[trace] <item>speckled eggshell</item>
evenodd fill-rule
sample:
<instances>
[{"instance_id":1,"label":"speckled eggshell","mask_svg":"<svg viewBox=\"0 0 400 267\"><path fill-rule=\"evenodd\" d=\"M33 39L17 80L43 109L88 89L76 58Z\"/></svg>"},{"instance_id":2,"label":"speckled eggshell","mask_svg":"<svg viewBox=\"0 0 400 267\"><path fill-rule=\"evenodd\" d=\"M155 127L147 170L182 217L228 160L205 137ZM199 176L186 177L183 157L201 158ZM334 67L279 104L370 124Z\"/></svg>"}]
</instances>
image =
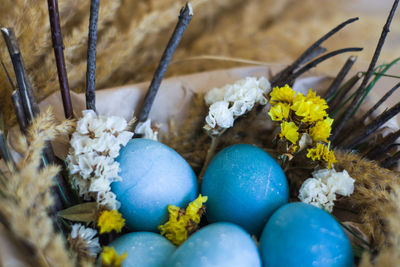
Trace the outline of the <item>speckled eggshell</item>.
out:
<instances>
[{"instance_id":1,"label":"speckled eggshell","mask_svg":"<svg viewBox=\"0 0 400 267\"><path fill-rule=\"evenodd\" d=\"M240 227L231 223L216 223L207 226L201 229L190 237L175 251L167 262L166 267L209 267L213 266L224 267L231 267L235 266L246 267L261 267L261 261L257 247L249 234Z\"/></svg>"},{"instance_id":2,"label":"speckled eggshell","mask_svg":"<svg viewBox=\"0 0 400 267\"><path fill-rule=\"evenodd\" d=\"M273 214L264 229L260 241L260 251L264 267L276 267L280 266L293 267L309 266L318 267L328 266L333 267L349 267L353 266L353 255L350 243L344 232L338 222L328 213L321 209L305 203L297 202L284 205Z\"/></svg>"},{"instance_id":3,"label":"speckled eggshell","mask_svg":"<svg viewBox=\"0 0 400 267\"><path fill-rule=\"evenodd\" d=\"M123 180L119 182L112 183L112 191L116 194L117 198L121 203L120 211L126 220L126 224L131 230L140 231L158 231L157 227L167 221L168 217L168 213L167 209L168 205L175 205L180 207L184 207L198 196L198 188L195 174L187 162L175 151L162 143L147 139L138 139L130 140L127 145L121 149L119 157L115 159L119 162L121 170L119 174Z\"/></svg>"},{"instance_id":4,"label":"speckled eggshell","mask_svg":"<svg viewBox=\"0 0 400 267\"><path fill-rule=\"evenodd\" d=\"M265 224L272 213L282 205L288 202L289 194L288 184L284 173L279 164L267 153L254 145L242 144L227 147L216 155L209 164L204 175L201 190L202 195L208 196L208 200L206 204L207 210L207 218L209 222L225 221L234 223L242 227L252 234L259 236Z\"/></svg>"},{"instance_id":5,"label":"speckled eggshell","mask_svg":"<svg viewBox=\"0 0 400 267\"><path fill-rule=\"evenodd\" d=\"M118 254L122 254L127 251L127 256L123 263L123 267L160 267L164 266L166 262L175 250L176 248L173 244L164 237L158 234L151 232L136 232L132 233L126 234L112 242L109 246L114 247Z\"/></svg>"}]
</instances>

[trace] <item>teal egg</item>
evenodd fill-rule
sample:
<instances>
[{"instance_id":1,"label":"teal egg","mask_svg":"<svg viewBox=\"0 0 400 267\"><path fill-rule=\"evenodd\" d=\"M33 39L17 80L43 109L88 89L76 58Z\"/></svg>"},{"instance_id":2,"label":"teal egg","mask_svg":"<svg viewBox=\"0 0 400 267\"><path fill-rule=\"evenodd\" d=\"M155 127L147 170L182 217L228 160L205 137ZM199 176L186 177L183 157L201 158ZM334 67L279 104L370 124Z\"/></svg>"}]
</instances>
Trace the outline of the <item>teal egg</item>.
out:
<instances>
[{"instance_id":1,"label":"teal egg","mask_svg":"<svg viewBox=\"0 0 400 267\"><path fill-rule=\"evenodd\" d=\"M264 228L260 241L260 251L264 267L276 267L280 266L293 267L309 266L318 267L328 266L335 267L347 267L353 266L353 255L350 243L339 223L328 213L321 209L305 203L297 202L284 205L273 214Z\"/></svg>"},{"instance_id":2,"label":"teal egg","mask_svg":"<svg viewBox=\"0 0 400 267\"><path fill-rule=\"evenodd\" d=\"M112 183L111 188L121 203L120 211L126 220L126 224L131 230L140 231L158 231L157 227L167 221L168 217L168 213L167 209L168 205L175 205L181 207L185 207L198 196L198 189L196 177L193 171L187 162L175 151L162 143L147 139L131 139L126 146L121 149L119 157L116 159L120 165L120 170L119 175L124 179L120 182Z\"/></svg>"},{"instance_id":3,"label":"teal egg","mask_svg":"<svg viewBox=\"0 0 400 267\"><path fill-rule=\"evenodd\" d=\"M206 216L209 222L217 222L222 221L231 222L242 227L250 233L259 236L265 224L272 213L282 205L288 202L289 194L288 184L284 173L281 167L270 155L254 145L242 144L227 147L216 155L209 164L204 174L201 189L201 195L208 196Z\"/></svg>"},{"instance_id":4,"label":"teal egg","mask_svg":"<svg viewBox=\"0 0 400 267\"><path fill-rule=\"evenodd\" d=\"M135 232L133 233L125 234L112 242L109 246L114 247L118 254L122 254L127 251L127 256L123 263L123 267L159 267L163 266L175 250L176 248L173 244L164 237L158 234L151 232Z\"/></svg>"},{"instance_id":5,"label":"teal egg","mask_svg":"<svg viewBox=\"0 0 400 267\"><path fill-rule=\"evenodd\" d=\"M172 255L165 265L168 267L209 267L213 266L224 267L231 267L235 266L246 267L261 267L261 261L257 247L249 234L240 227L230 223L216 223L207 226L201 229L186 240Z\"/></svg>"}]
</instances>

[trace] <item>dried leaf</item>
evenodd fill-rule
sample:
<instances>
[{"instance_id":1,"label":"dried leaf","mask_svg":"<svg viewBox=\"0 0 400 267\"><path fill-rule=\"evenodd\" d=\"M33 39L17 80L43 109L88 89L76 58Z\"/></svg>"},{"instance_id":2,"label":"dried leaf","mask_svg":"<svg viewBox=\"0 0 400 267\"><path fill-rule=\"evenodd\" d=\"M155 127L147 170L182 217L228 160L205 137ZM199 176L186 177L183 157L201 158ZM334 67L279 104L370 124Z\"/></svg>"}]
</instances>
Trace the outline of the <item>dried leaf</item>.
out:
<instances>
[{"instance_id":1,"label":"dried leaf","mask_svg":"<svg viewBox=\"0 0 400 267\"><path fill-rule=\"evenodd\" d=\"M86 223L94 221L97 219L98 212L97 203L95 202L89 202L87 203L79 204L63 210L58 213L58 216L68 220L75 221L86 222Z\"/></svg>"}]
</instances>

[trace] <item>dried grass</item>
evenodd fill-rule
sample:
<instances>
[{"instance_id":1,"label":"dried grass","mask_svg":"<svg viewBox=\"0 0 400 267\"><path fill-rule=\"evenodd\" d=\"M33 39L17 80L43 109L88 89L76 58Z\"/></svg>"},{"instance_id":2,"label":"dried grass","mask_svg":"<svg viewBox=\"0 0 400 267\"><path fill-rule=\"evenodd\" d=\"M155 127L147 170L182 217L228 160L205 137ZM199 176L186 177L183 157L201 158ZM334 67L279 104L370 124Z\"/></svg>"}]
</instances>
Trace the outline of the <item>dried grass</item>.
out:
<instances>
[{"instance_id":1,"label":"dried grass","mask_svg":"<svg viewBox=\"0 0 400 267\"><path fill-rule=\"evenodd\" d=\"M393 190L392 197L390 200L393 206L394 206L394 210L386 215L386 218L390 235L387 236L388 244L380 250L378 255L371 260L371 255L366 253L363 255L360 267L374 267L378 266L382 267L391 266L400 266L400 202L400 187L394 185Z\"/></svg>"},{"instance_id":2,"label":"dried grass","mask_svg":"<svg viewBox=\"0 0 400 267\"><path fill-rule=\"evenodd\" d=\"M4 183L0 183L0 191L5 195L1 197L0 214L5 221L5 225L9 230L25 248L29 248L31 254L30 263L34 266L74 266L74 259L70 257L68 251L65 246L65 241L60 233L56 232L54 228L54 222L49 215L48 212L54 201L51 195L51 189L54 185L53 177L60 171L59 166L51 165L41 168L41 152L45 146L46 142L52 140L58 135L68 135L73 128L74 122L68 121L57 124L50 110L48 110L37 117L30 128L26 137L19 135L18 140L18 145L22 158L18 163L15 170L6 179Z\"/></svg>"},{"instance_id":3,"label":"dried grass","mask_svg":"<svg viewBox=\"0 0 400 267\"><path fill-rule=\"evenodd\" d=\"M396 189L400 187L400 173L379 167L377 163L363 158L356 154L337 151L336 153L338 162L334 167L339 171L345 170L356 180L354 192L350 197L343 198L339 203L341 206L345 206L359 217L361 223L360 226L361 229L370 239L374 249L381 249L384 245L388 245L388 241L392 236L397 234L390 231L389 215L400 216L397 212L399 208L398 203L392 202L392 197Z\"/></svg>"}]
</instances>

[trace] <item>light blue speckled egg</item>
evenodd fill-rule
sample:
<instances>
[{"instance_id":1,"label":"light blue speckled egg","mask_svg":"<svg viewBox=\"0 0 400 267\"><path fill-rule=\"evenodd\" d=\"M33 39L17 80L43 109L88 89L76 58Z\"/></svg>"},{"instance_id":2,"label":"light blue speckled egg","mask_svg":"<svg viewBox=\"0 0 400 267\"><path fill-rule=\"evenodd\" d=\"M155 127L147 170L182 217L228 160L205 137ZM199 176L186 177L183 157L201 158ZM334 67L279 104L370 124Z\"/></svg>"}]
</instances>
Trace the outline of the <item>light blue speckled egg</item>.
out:
<instances>
[{"instance_id":1,"label":"light blue speckled egg","mask_svg":"<svg viewBox=\"0 0 400 267\"><path fill-rule=\"evenodd\" d=\"M305 203L297 202L284 205L273 214L264 229L260 241L260 253L265 267L285 266L288 267L310 267L308 266L319 267L327 266L336 267L349 267L353 266L353 255L351 246L347 237L338 222L328 213L321 209Z\"/></svg>"},{"instance_id":2,"label":"light blue speckled egg","mask_svg":"<svg viewBox=\"0 0 400 267\"><path fill-rule=\"evenodd\" d=\"M114 247L118 254L122 254L127 251L127 256L123 263L123 267L159 267L163 266L175 250L176 248L173 244L164 237L158 234L151 232L135 232L133 233L125 234L112 242L109 246Z\"/></svg>"},{"instance_id":3,"label":"light blue speckled egg","mask_svg":"<svg viewBox=\"0 0 400 267\"><path fill-rule=\"evenodd\" d=\"M190 237L175 251L167 262L166 266L171 267L210 267L208 266L229 267L237 266L244 267L257 267L261 266L261 261L257 247L249 234L239 226L229 223L221 223L223 222L209 225L201 229Z\"/></svg>"},{"instance_id":4,"label":"light blue speckled egg","mask_svg":"<svg viewBox=\"0 0 400 267\"><path fill-rule=\"evenodd\" d=\"M211 222L225 221L234 223L242 227L252 234L259 236L265 224L272 213L282 205L288 202L289 194L288 184L284 173L279 164L267 153L255 146L246 144L240 144L227 147L216 155L209 164L205 172L201 188L201 195L208 196L207 207L207 219Z\"/></svg>"},{"instance_id":5,"label":"light blue speckled egg","mask_svg":"<svg viewBox=\"0 0 400 267\"><path fill-rule=\"evenodd\" d=\"M198 188L195 174L187 162L175 151L162 143L147 139L131 139L126 146L121 149L119 157L115 160L119 162L121 170L119 174L123 180L119 182L112 183L112 191L116 194L117 198L121 203L120 211L126 220L126 224L131 230L140 231L157 231L157 227L167 221L168 217L167 206L174 205L184 207L196 198L198 193Z\"/></svg>"}]
</instances>

